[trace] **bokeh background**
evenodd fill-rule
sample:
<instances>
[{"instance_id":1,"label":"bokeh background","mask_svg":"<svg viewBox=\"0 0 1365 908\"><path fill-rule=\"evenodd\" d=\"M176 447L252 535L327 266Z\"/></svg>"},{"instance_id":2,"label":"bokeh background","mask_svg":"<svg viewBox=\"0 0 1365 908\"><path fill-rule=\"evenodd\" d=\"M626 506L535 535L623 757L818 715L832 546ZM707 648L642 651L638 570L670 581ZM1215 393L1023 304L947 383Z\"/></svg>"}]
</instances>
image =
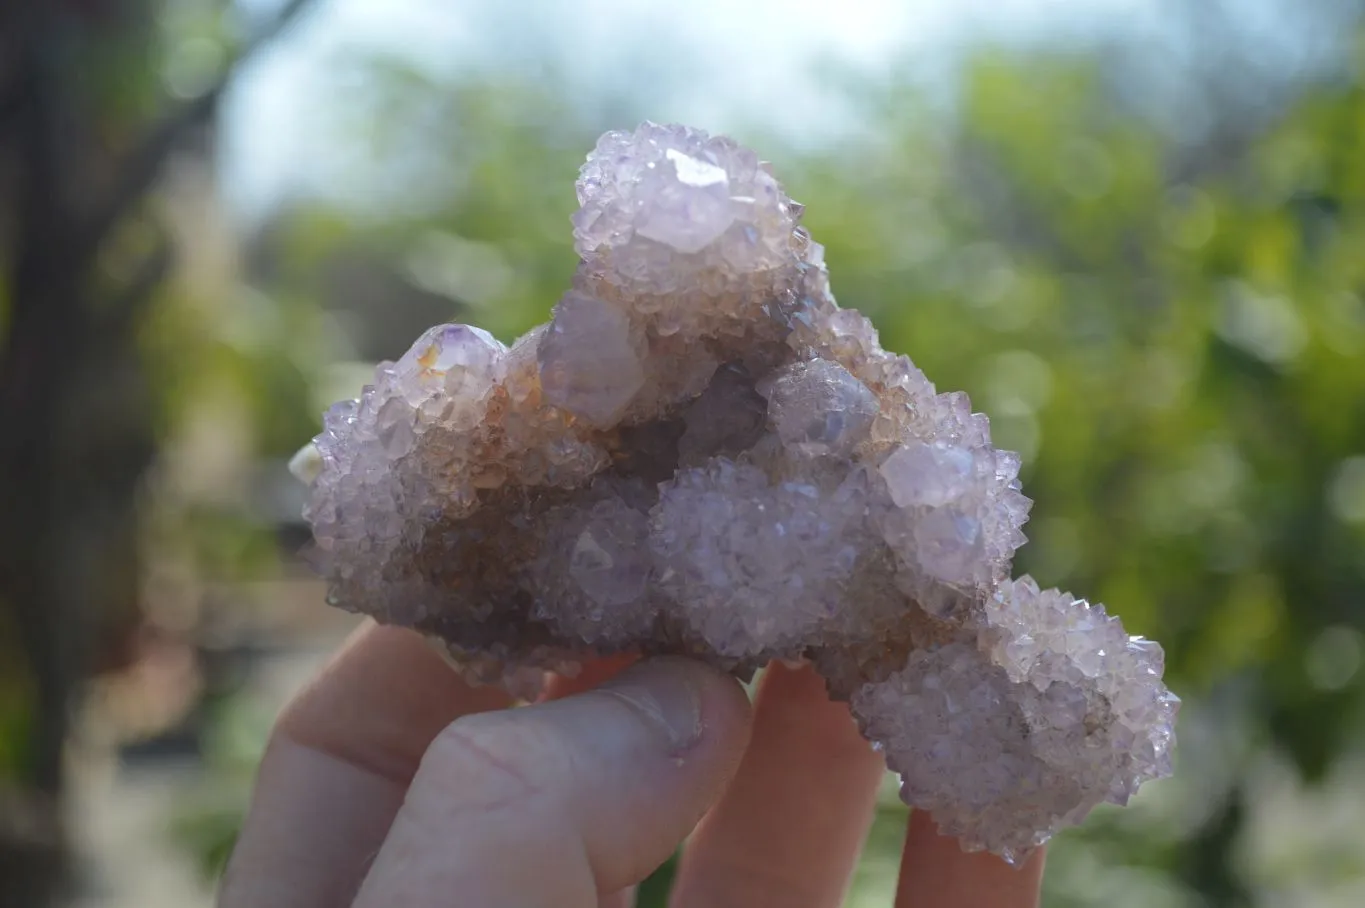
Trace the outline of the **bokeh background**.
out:
<instances>
[{"instance_id":1,"label":"bokeh background","mask_svg":"<svg viewBox=\"0 0 1365 908\"><path fill-rule=\"evenodd\" d=\"M1131 629L1167 645L1170 684L1185 698L1177 777L1059 837L1050 855L1046 905L1324 907L1365 905L1365 232L1365 4L1356 0L894 0L631 3L626 0L35 0L0 11L0 775L0 904L11 905L207 906L273 712L349 628L299 561L301 492L284 467L332 400L356 394L369 369L437 321L477 322L507 341L545 317L574 267L568 224L575 170L599 132L653 118L729 132L769 157L824 245L839 300L873 315L889 348L908 353L943 387L965 389L992 420L998 443L1023 452L1025 489L1037 501L1018 569L1111 604ZM904 814L887 787L848 904L889 906ZM668 868L642 891L642 906L660 905Z\"/></svg>"}]
</instances>

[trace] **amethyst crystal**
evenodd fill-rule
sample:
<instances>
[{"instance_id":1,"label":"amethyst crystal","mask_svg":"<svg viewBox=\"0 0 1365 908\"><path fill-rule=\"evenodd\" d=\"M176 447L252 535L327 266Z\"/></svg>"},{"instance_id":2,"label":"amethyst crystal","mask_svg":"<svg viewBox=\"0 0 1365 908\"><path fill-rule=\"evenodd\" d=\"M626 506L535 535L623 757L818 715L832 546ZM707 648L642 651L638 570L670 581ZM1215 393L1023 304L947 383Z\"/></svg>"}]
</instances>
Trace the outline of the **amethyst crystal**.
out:
<instances>
[{"instance_id":1,"label":"amethyst crystal","mask_svg":"<svg viewBox=\"0 0 1365 908\"><path fill-rule=\"evenodd\" d=\"M527 689L546 670L570 671L583 658L618 651L686 653L745 676L773 658L811 660L903 779L903 795L971 849L989 849L1015 862L1101 802L1125 803L1143 781L1168 775L1177 700L1163 685L1160 646L1128 635L1102 608L1009 575L1030 503L1018 490L1019 457L991 446L988 422L961 393L940 393L908 359L882 350L870 321L833 301L820 248L799 225L801 211L751 150L693 129L651 124L603 136L581 171L573 227L580 265L552 320L507 348L478 328L433 327L395 364L382 364L359 400L332 407L311 453L308 516L333 604L417 629L442 643L469 678Z\"/></svg>"}]
</instances>

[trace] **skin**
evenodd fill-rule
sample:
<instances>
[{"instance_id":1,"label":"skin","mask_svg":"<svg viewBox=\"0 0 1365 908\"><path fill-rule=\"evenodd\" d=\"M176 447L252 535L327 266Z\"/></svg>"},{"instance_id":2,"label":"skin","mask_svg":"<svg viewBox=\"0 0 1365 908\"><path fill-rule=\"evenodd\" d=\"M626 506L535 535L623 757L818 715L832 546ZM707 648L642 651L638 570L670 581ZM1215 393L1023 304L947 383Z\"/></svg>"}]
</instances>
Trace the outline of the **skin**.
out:
<instances>
[{"instance_id":1,"label":"skin","mask_svg":"<svg viewBox=\"0 0 1365 908\"><path fill-rule=\"evenodd\" d=\"M775 665L766 673L752 708L737 682L703 665L682 659L603 660L573 679L553 678L541 703L517 708L499 691L465 685L414 633L366 624L282 713L272 734L243 831L220 892L220 908L465 906L484 908L628 908L636 885L689 838L670 904L675 908L779 905L788 908L838 907L867 831L883 762L859 736L845 706L831 703L814 673ZM989 854L962 854L955 840L939 837L927 817L914 812L908 827L895 908L1031 908L1038 904L1043 854L1016 871Z\"/></svg>"}]
</instances>

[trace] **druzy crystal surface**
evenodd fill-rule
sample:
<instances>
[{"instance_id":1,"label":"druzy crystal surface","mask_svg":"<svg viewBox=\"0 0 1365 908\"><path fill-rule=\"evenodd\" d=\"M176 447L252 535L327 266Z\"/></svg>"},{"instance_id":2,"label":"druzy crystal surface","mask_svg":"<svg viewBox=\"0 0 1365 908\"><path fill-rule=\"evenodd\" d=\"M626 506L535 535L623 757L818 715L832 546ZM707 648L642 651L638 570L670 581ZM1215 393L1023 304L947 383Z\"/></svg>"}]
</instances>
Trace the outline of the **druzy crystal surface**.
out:
<instances>
[{"instance_id":1,"label":"druzy crystal surface","mask_svg":"<svg viewBox=\"0 0 1365 908\"><path fill-rule=\"evenodd\" d=\"M932 813L943 831L1014 862L1102 802L1125 803L1143 781L1168 775L1177 700L1163 685L1161 647L1128 634L1103 608L1009 575L1031 502L1020 493L1018 455L992 447L988 423L960 392L941 393L908 358L884 350L869 319L834 303L821 248L799 224L802 211L753 152L730 140L685 127L650 124L603 136L581 170L573 229L580 263L550 322L506 346L479 328L448 324L431 329L396 363L382 363L360 399L333 406L315 443L308 514L333 604L416 629L439 641L469 678L532 693L546 670L572 671L583 658L620 651L687 653L744 676L773 659L811 661L903 780L904 800Z\"/></svg>"}]
</instances>

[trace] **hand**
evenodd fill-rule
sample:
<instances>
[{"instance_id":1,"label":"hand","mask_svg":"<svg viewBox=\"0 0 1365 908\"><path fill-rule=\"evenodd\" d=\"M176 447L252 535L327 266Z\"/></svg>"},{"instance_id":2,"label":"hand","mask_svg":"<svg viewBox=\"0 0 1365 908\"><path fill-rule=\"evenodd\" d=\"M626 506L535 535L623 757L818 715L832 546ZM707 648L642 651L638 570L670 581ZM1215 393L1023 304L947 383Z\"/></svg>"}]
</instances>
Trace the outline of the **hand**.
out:
<instances>
[{"instance_id":1,"label":"hand","mask_svg":"<svg viewBox=\"0 0 1365 908\"><path fill-rule=\"evenodd\" d=\"M738 683L698 663L679 659L653 660L624 669L622 659L590 665L578 679L555 678L542 703L513 710L505 693L466 685L411 631L366 625L281 715L263 760L251 808L219 897L222 908L354 906L505 908L624 908L632 903L632 887L665 860L690 833L671 902L677 908L838 907L866 831L884 764L855 730L845 706L829 702L813 672L774 666L766 675L752 710ZM989 854L966 855L917 811L909 824L896 907L1019 908L1037 905L1042 855L1016 871Z\"/></svg>"}]
</instances>

